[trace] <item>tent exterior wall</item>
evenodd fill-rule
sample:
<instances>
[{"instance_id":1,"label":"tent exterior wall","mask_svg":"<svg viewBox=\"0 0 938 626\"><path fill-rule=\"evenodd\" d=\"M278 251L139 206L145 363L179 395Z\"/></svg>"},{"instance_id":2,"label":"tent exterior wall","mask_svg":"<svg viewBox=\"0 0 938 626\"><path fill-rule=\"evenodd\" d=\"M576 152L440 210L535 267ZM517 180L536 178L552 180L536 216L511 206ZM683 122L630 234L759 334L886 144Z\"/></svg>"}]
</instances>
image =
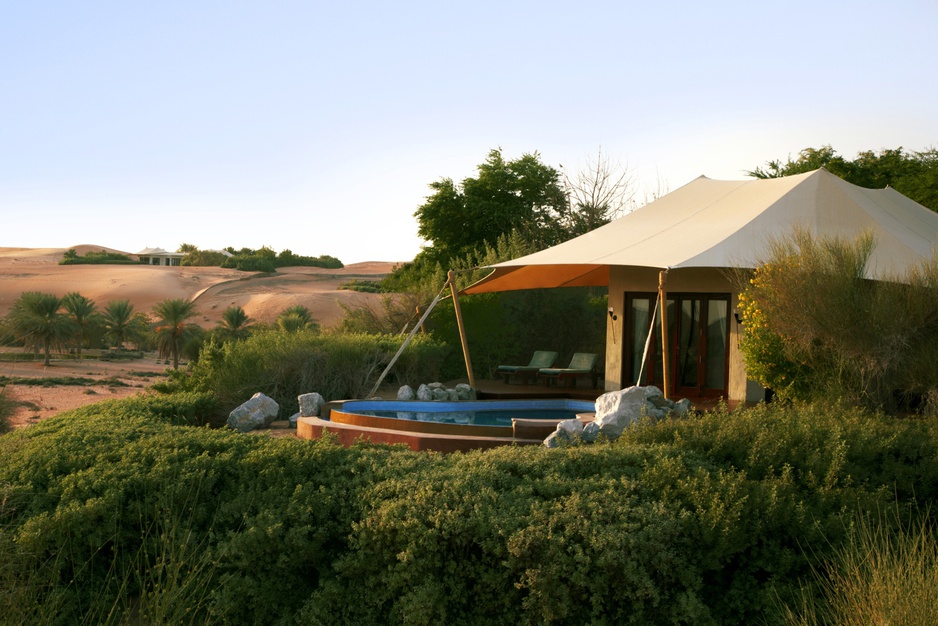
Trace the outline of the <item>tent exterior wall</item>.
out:
<instances>
[{"instance_id":1,"label":"tent exterior wall","mask_svg":"<svg viewBox=\"0 0 938 626\"><path fill-rule=\"evenodd\" d=\"M729 320L727 378L726 396L727 400L755 402L765 398L765 388L747 378L745 363L739 347L739 338L744 329L731 317L738 304L738 291L734 274L722 268L687 268L670 270L667 275L666 289L669 293L692 294L728 294L728 311L731 316ZM610 268L609 285L609 304L616 318L607 317L606 352L604 390L611 391L621 389L637 382L627 379L624 367L627 361L625 351L629 349L630 317L626 309L626 294L639 293L656 293L659 280L659 270L654 268L617 266Z\"/></svg>"}]
</instances>

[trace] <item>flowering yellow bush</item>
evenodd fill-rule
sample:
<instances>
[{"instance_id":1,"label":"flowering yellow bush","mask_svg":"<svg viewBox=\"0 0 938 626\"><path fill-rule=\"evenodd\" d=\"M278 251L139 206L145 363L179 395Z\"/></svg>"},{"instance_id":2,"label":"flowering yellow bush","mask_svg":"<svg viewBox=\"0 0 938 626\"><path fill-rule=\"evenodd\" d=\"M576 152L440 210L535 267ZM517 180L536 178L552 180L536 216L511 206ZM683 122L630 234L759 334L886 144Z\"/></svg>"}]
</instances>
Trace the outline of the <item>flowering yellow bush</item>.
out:
<instances>
[{"instance_id":1,"label":"flowering yellow bush","mask_svg":"<svg viewBox=\"0 0 938 626\"><path fill-rule=\"evenodd\" d=\"M806 399L811 368L807 364L792 357L796 347L785 336L777 332L761 304L770 301L775 292L773 283L779 276L778 268L769 263L755 270L746 288L739 296L738 310L746 330L740 342L740 347L745 359L749 378L772 390L780 399Z\"/></svg>"}]
</instances>

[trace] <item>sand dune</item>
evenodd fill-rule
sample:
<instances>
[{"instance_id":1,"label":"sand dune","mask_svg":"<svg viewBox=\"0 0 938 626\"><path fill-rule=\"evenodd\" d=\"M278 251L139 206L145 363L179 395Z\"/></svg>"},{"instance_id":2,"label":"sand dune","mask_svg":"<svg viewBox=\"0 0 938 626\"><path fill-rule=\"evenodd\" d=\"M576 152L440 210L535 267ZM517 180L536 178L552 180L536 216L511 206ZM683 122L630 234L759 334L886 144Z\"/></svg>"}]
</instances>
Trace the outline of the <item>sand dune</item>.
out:
<instances>
[{"instance_id":1,"label":"sand dune","mask_svg":"<svg viewBox=\"0 0 938 626\"><path fill-rule=\"evenodd\" d=\"M101 307L111 300L128 299L138 311L149 312L158 301L173 298L195 299L198 316L194 321L205 327L214 326L224 310L231 305L241 305L248 315L262 322L272 322L283 309L296 304L306 306L320 325L327 328L338 323L344 314L340 303L353 307L378 305L381 295L337 289L341 284L353 278L378 279L390 272L396 264L389 262L367 262L354 264L338 270L306 267L284 268L271 276L221 268L102 265L57 265L66 250L50 248L0 248L0 316L5 315L24 291L41 291L61 295L74 290L93 300ZM80 255L92 250L120 251L92 245L74 246Z\"/></svg>"}]
</instances>

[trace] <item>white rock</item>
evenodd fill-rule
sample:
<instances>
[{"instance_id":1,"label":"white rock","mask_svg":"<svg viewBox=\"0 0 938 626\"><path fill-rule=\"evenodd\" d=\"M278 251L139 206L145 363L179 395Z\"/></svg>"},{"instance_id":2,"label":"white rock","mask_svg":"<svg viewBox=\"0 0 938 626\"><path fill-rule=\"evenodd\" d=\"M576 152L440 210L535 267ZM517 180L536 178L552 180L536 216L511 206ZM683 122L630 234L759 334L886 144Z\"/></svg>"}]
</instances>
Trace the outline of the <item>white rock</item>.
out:
<instances>
[{"instance_id":1,"label":"white rock","mask_svg":"<svg viewBox=\"0 0 938 626\"><path fill-rule=\"evenodd\" d=\"M598 438L600 431L600 427L594 422L590 422L584 426L581 436L582 440L588 442L594 442Z\"/></svg>"},{"instance_id":2,"label":"white rock","mask_svg":"<svg viewBox=\"0 0 938 626\"><path fill-rule=\"evenodd\" d=\"M565 431L570 438L575 438L580 436L584 429L583 423L577 419L571 419L558 422L556 430L559 431Z\"/></svg>"},{"instance_id":3,"label":"white rock","mask_svg":"<svg viewBox=\"0 0 938 626\"><path fill-rule=\"evenodd\" d=\"M301 416L306 417L313 417L318 416L321 409L325 402L324 398L317 392L298 395L298 402Z\"/></svg>"},{"instance_id":4,"label":"white rock","mask_svg":"<svg viewBox=\"0 0 938 626\"><path fill-rule=\"evenodd\" d=\"M227 422L228 426L241 432L245 432L262 427L267 427L277 416L279 412L279 405L272 399L258 391L250 399L230 412Z\"/></svg>"}]
</instances>

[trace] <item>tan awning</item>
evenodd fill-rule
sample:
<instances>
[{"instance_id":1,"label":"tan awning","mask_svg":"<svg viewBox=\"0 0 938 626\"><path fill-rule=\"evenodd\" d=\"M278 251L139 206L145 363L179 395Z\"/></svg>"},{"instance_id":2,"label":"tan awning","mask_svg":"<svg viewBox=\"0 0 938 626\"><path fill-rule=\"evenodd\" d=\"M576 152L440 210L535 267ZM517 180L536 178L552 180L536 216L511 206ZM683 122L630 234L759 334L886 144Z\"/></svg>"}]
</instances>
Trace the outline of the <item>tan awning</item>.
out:
<instances>
[{"instance_id":1,"label":"tan awning","mask_svg":"<svg viewBox=\"0 0 938 626\"><path fill-rule=\"evenodd\" d=\"M765 260L771 239L789 234L794 227L804 228L816 236L838 236L852 239L863 230L871 230L878 241L868 270L869 278L895 278L931 255L938 240L938 214L891 189L874 190L857 187L821 169L795 176L765 180L719 181L701 177L651 203L600 228L546 250L492 266L495 272L463 291L468 294L521 289L608 285L609 266L628 266L667 269L698 267L755 267Z\"/></svg>"}]
</instances>

